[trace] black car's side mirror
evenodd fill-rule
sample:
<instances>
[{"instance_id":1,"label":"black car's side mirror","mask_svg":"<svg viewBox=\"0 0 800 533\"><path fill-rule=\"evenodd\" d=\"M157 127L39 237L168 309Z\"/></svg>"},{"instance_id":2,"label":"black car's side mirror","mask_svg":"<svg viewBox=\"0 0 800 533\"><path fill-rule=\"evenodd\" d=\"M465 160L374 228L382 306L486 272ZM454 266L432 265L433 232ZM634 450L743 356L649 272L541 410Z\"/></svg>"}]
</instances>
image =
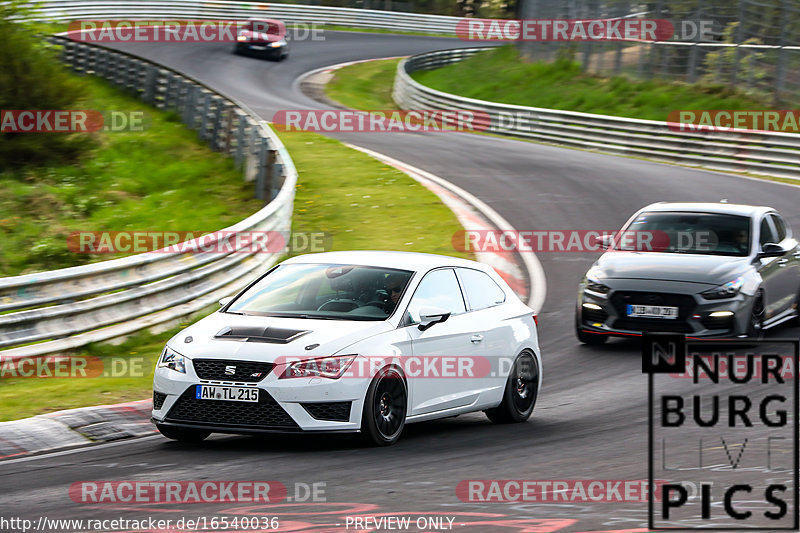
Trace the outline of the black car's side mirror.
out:
<instances>
[{"instance_id":1,"label":"black car's side mirror","mask_svg":"<svg viewBox=\"0 0 800 533\"><path fill-rule=\"evenodd\" d=\"M765 243L762 247L761 251L757 254L757 258L763 258L778 257L783 255L787 252L781 245L773 243Z\"/></svg>"}]
</instances>

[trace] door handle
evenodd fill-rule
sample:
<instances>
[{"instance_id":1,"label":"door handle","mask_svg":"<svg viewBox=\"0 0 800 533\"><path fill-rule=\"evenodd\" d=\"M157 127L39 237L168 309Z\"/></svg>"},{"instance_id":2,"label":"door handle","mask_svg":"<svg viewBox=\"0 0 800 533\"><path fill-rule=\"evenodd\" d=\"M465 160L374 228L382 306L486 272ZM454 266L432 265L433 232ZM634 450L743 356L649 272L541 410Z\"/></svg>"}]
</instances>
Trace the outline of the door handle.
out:
<instances>
[{"instance_id":1,"label":"door handle","mask_svg":"<svg viewBox=\"0 0 800 533\"><path fill-rule=\"evenodd\" d=\"M470 340L471 340L472 343L480 343L483 339L483 335L477 334L475 335L473 335Z\"/></svg>"}]
</instances>

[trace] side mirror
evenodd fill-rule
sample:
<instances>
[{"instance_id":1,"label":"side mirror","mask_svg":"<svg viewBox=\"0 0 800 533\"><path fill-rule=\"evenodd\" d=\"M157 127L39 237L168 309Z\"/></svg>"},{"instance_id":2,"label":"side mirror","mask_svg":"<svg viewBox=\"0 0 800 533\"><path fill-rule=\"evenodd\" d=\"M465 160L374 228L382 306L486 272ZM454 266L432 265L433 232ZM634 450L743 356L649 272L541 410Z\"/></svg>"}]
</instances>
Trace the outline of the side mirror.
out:
<instances>
[{"instance_id":1,"label":"side mirror","mask_svg":"<svg viewBox=\"0 0 800 533\"><path fill-rule=\"evenodd\" d=\"M228 304L233 300L233 296L227 296L229 297L224 297L219 300L219 303L220 307L224 307Z\"/></svg>"},{"instance_id":2,"label":"side mirror","mask_svg":"<svg viewBox=\"0 0 800 533\"><path fill-rule=\"evenodd\" d=\"M614 242L614 236L606 234L604 235L600 235L594 238L595 243L599 245L601 249L606 250L610 249Z\"/></svg>"},{"instance_id":3,"label":"side mirror","mask_svg":"<svg viewBox=\"0 0 800 533\"><path fill-rule=\"evenodd\" d=\"M420 322L418 328L423 332L435 324L446 321L450 316L452 312L436 307L425 307L420 310Z\"/></svg>"},{"instance_id":4,"label":"side mirror","mask_svg":"<svg viewBox=\"0 0 800 533\"><path fill-rule=\"evenodd\" d=\"M787 252L783 247L778 244L772 243L766 243L762 246L762 250L757 254L758 259L763 258L778 257L783 255Z\"/></svg>"}]
</instances>

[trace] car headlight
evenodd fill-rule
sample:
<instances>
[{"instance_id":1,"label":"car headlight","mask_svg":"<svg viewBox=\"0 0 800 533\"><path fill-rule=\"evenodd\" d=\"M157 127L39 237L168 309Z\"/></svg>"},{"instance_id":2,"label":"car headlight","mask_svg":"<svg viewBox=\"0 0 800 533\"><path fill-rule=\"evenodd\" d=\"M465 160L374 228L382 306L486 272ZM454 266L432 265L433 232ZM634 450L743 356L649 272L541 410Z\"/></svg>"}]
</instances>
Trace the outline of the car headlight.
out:
<instances>
[{"instance_id":1,"label":"car headlight","mask_svg":"<svg viewBox=\"0 0 800 533\"><path fill-rule=\"evenodd\" d=\"M181 373L186 373L186 363L185 365L186 358L182 355L169 348L168 346L165 346L160 358L157 366L160 368L168 368Z\"/></svg>"},{"instance_id":2,"label":"car headlight","mask_svg":"<svg viewBox=\"0 0 800 533\"><path fill-rule=\"evenodd\" d=\"M310 359L288 363L284 371L278 379L313 377L322 377L330 379L338 379L345 373L357 356L354 354Z\"/></svg>"},{"instance_id":3,"label":"car headlight","mask_svg":"<svg viewBox=\"0 0 800 533\"><path fill-rule=\"evenodd\" d=\"M245 42L249 40L249 38L247 35L241 34L237 36L237 41L241 42Z\"/></svg>"},{"instance_id":4,"label":"car headlight","mask_svg":"<svg viewBox=\"0 0 800 533\"><path fill-rule=\"evenodd\" d=\"M273 48L277 48L285 46L287 44L285 40L279 40L281 41L276 41L269 43L269 47Z\"/></svg>"},{"instance_id":5,"label":"car headlight","mask_svg":"<svg viewBox=\"0 0 800 533\"><path fill-rule=\"evenodd\" d=\"M706 299L720 299L731 298L737 295L744 283L743 279L740 277L714 288L703 292L700 294Z\"/></svg>"},{"instance_id":6,"label":"car headlight","mask_svg":"<svg viewBox=\"0 0 800 533\"><path fill-rule=\"evenodd\" d=\"M589 292L602 297L606 296L609 293L610 289L609 287L601 283L598 280L588 277L585 280L585 284L584 291Z\"/></svg>"}]
</instances>

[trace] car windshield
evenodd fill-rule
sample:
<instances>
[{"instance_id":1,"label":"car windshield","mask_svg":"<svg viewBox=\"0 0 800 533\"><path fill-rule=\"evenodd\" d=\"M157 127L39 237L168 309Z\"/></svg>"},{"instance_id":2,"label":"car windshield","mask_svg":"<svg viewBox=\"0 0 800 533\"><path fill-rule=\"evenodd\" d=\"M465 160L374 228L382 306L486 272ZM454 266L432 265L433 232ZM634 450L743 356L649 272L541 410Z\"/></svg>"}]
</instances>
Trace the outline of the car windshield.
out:
<instances>
[{"instance_id":1,"label":"car windshield","mask_svg":"<svg viewBox=\"0 0 800 533\"><path fill-rule=\"evenodd\" d=\"M281 34L281 30L280 26L276 23L267 21L251 21L247 23L244 29L250 31L261 33L266 33L272 35L277 35Z\"/></svg>"},{"instance_id":2,"label":"car windshield","mask_svg":"<svg viewBox=\"0 0 800 533\"><path fill-rule=\"evenodd\" d=\"M392 314L396 302L403 293L412 275L411 271L365 266L326 264L290 264L279 266L241 295L227 308L226 312L246 315L345 320L384 320Z\"/></svg>"},{"instance_id":3,"label":"car windshield","mask_svg":"<svg viewBox=\"0 0 800 533\"><path fill-rule=\"evenodd\" d=\"M736 256L748 256L750 249L750 219L744 216L708 213L680 212L648 212L639 215L625 228L617 239L617 250L631 251Z\"/></svg>"}]
</instances>

